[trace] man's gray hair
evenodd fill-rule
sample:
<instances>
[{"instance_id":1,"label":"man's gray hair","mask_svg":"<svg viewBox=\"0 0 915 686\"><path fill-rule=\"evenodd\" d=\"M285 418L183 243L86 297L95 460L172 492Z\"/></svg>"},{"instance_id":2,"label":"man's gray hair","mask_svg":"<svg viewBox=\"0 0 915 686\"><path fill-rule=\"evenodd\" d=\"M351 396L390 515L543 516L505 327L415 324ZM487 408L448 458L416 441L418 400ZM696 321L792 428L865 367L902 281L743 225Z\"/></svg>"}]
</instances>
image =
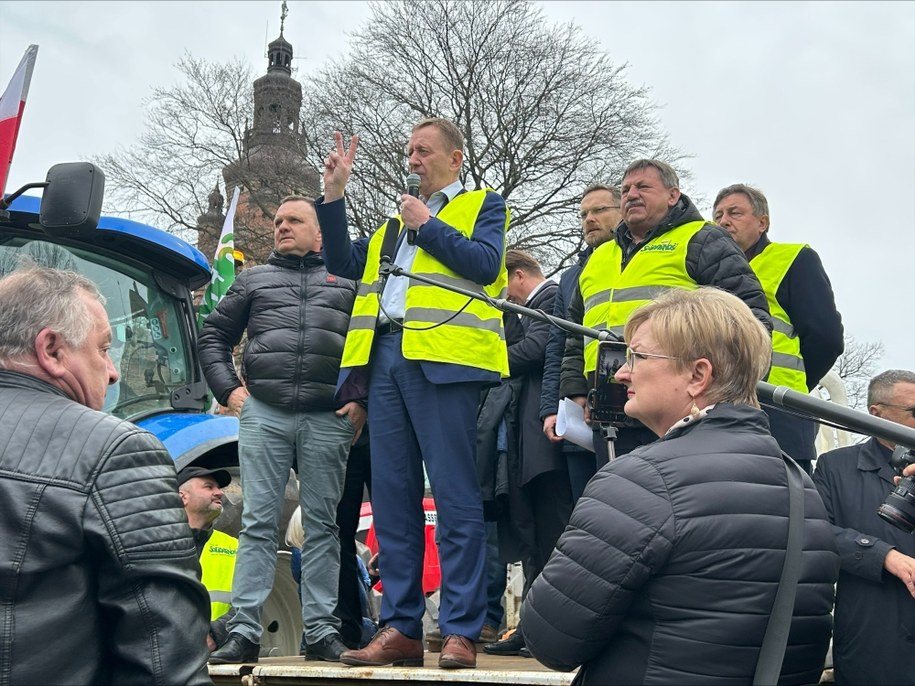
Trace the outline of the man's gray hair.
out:
<instances>
[{"instance_id":1,"label":"man's gray hair","mask_svg":"<svg viewBox=\"0 0 915 686\"><path fill-rule=\"evenodd\" d=\"M754 216L759 217L764 215L769 217L769 209L767 200L764 194L757 188L744 184L737 183L726 187L719 191L714 201L713 208L717 208L721 201L728 196L735 194L742 194L749 200Z\"/></svg>"},{"instance_id":2,"label":"man's gray hair","mask_svg":"<svg viewBox=\"0 0 915 686\"><path fill-rule=\"evenodd\" d=\"M668 189L675 188L679 188L679 178L675 170L668 164L658 160L652 159L640 159L631 163L626 169L623 175L623 179L635 172L650 168L657 170L659 174L664 187Z\"/></svg>"},{"instance_id":3,"label":"man's gray hair","mask_svg":"<svg viewBox=\"0 0 915 686\"><path fill-rule=\"evenodd\" d=\"M94 283L76 272L36 266L18 270L0 279L0 364L35 353L35 339L43 328L49 328L61 335L68 344L78 348L84 343L93 325L86 303L80 296L83 291L103 304L105 300Z\"/></svg>"},{"instance_id":4,"label":"man's gray hair","mask_svg":"<svg viewBox=\"0 0 915 686\"><path fill-rule=\"evenodd\" d=\"M876 404L891 402L893 394L893 389L896 384L901 383L915 384L915 372L904 370L892 369L883 372L872 378L868 385L868 389L867 400L868 406Z\"/></svg>"}]
</instances>

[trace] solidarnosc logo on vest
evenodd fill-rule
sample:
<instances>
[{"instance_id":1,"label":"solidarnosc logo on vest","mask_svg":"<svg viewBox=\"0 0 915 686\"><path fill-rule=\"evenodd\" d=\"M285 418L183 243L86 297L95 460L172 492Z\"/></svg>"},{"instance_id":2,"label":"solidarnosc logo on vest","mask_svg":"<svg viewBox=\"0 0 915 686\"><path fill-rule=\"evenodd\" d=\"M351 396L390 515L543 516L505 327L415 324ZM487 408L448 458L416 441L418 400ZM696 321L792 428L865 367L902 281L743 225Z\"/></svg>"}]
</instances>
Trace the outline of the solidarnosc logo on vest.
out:
<instances>
[{"instance_id":1,"label":"solidarnosc logo on vest","mask_svg":"<svg viewBox=\"0 0 915 686\"><path fill-rule=\"evenodd\" d=\"M654 243L647 245L640 249L640 252L644 253L655 252L674 252L678 247L680 243L673 243L669 241L658 243Z\"/></svg>"},{"instance_id":2,"label":"solidarnosc logo on vest","mask_svg":"<svg viewBox=\"0 0 915 686\"><path fill-rule=\"evenodd\" d=\"M217 546L214 546L208 549L213 554L219 554L233 556L237 556L237 551L235 550Z\"/></svg>"}]
</instances>

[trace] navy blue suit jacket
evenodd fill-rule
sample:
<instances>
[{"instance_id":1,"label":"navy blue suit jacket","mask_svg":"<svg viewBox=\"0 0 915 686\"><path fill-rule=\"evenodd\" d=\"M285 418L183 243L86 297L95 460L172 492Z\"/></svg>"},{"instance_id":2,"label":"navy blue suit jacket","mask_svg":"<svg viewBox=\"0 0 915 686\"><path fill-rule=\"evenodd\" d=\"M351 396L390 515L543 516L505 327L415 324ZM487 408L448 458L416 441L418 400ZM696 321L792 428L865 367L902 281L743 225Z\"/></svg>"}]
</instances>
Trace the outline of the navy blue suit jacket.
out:
<instances>
[{"instance_id":1,"label":"navy blue suit jacket","mask_svg":"<svg viewBox=\"0 0 915 686\"><path fill-rule=\"evenodd\" d=\"M482 285L490 284L499 277L505 248L505 223L507 208L501 196L494 192L488 192L484 201L469 241L460 231L433 216L416 233L415 245L463 277ZM325 204L323 196L316 201L315 207L323 240L323 252L327 271L343 278L361 279L365 268L369 237L353 241L349 237L346 215L345 198ZM427 380L432 383L479 382L494 384L500 381L500 374L478 368L457 364L422 361L421 365ZM339 387L351 370L343 368Z\"/></svg>"}]
</instances>

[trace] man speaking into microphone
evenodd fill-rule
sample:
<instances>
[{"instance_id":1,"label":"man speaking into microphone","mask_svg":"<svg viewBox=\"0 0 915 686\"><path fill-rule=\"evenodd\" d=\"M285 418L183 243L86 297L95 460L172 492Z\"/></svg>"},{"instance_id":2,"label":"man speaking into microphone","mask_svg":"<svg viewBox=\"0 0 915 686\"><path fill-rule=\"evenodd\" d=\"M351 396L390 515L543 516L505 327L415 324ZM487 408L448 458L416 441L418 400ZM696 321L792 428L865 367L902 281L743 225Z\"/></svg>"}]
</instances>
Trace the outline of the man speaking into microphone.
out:
<instances>
[{"instance_id":1,"label":"man speaking into microphone","mask_svg":"<svg viewBox=\"0 0 915 686\"><path fill-rule=\"evenodd\" d=\"M346 341L337 392L340 398L351 397L367 384L372 462L373 519L379 543L381 576L384 586L379 631L365 649L344 652L340 661L352 665L423 665L422 620L425 606L421 582L424 551L424 462L438 510L438 542L442 573L439 625L444 639L438 665L443 668L475 668L476 645L485 617L485 539L481 496L475 465L476 417L481 388L509 375L501 312L485 302L400 276L383 277L381 263L392 256L396 266L418 275L501 298L508 282L503 259L509 213L503 198L491 189L465 190L458 179L463 160L463 134L451 121L436 118L421 120L412 130L407 150L409 171L419 177L418 190L402 194L399 215L383 223L370 237L351 242L347 229L345 192L359 140L355 135L345 151L341 133L335 133L335 146L324 162L324 196L315 203L329 272L361 281ZM415 179L408 179L408 190L416 189Z\"/></svg>"}]
</instances>

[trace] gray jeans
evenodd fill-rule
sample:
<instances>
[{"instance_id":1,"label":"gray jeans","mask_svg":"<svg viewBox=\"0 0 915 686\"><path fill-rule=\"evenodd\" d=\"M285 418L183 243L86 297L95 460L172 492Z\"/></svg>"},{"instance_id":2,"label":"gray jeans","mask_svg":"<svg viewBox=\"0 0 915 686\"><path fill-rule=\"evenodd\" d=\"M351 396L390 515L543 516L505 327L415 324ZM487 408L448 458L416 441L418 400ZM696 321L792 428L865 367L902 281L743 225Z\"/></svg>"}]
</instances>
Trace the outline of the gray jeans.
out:
<instances>
[{"instance_id":1,"label":"gray jeans","mask_svg":"<svg viewBox=\"0 0 915 686\"><path fill-rule=\"evenodd\" d=\"M299 495L304 533L302 561L302 610L304 633L309 644L339 631L340 621L333 614L337 601L340 551L335 512L342 493L347 457L355 429L347 417L338 417L333 411L293 412L261 402L251 395L242 406L239 433L239 462L243 493L242 526L232 588L232 605L237 611L227 629L258 643L262 632L260 621L261 609L271 590L277 558L278 538L285 488L294 457L298 463Z\"/></svg>"}]
</instances>

